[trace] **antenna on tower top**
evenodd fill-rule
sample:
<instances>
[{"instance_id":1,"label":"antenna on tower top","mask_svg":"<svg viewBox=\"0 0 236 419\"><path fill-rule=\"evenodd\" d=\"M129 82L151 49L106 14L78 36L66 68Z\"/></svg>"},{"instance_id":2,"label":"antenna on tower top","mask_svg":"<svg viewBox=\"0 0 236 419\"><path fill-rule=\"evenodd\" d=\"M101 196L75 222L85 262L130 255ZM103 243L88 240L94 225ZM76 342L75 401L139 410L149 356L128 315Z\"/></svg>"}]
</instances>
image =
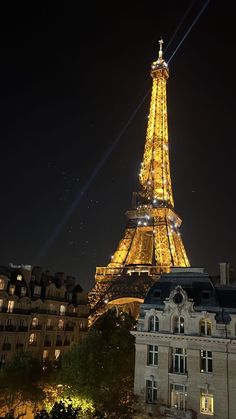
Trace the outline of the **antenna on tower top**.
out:
<instances>
[{"instance_id":1,"label":"antenna on tower top","mask_svg":"<svg viewBox=\"0 0 236 419\"><path fill-rule=\"evenodd\" d=\"M163 59L163 55L162 46L164 42L162 38L159 40L160 47L159 52L159 57L158 55L159 60L162 60Z\"/></svg>"}]
</instances>

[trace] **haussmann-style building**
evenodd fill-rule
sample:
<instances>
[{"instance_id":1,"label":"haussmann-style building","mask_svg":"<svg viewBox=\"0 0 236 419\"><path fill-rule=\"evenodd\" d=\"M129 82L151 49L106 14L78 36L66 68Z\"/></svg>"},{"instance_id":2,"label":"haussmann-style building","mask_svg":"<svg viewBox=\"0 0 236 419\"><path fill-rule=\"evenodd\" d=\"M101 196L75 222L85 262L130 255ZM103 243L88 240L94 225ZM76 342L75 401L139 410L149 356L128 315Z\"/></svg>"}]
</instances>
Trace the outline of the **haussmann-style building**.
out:
<instances>
[{"instance_id":1,"label":"haussmann-style building","mask_svg":"<svg viewBox=\"0 0 236 419\"><path fill-rule=\"evenodd\" d=\"M57 363L63 353L71 348L72 345L80 342L87 330L88 307L87 300L87 296L79 285L75 285L75 277L66 276L63 272L52 275L38 267L21 265L19 266L0 267L0 367L3 367L14 355L19 350L31 352L33 356L37 357L46 366L48 362Z\"/></svg>"},{"instance_id":2,"label":"haussmann-style building","mask_svg":"<svg viewBox=\"0 0 236 419\"><path fill-rule=\"evenodd\" d=\"M220 282L215 285L209 276L203 269L191 268L173 268L170 274L162 274L160 280L155 283L147 294L144 302L141 307L137 330L132 332L135 337L136 347L135 376L134 390L137 397L137 406L135 418L146 418L151 417L189 419L236 419L236 283L230 284L227 273L227 264L221 264L221 275Z\"/></svg>"}]
</instances>

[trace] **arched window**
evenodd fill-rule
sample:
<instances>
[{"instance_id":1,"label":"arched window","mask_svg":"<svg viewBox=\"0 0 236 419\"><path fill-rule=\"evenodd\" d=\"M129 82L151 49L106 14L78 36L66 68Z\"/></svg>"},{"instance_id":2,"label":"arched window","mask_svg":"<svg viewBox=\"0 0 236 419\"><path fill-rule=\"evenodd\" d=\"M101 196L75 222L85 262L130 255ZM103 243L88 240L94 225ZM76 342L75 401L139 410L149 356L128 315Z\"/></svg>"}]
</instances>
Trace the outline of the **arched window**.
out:
<instances>
[{"instance_id":1,"label":"arched window","mask_svg":"<svg viewBox=\"0 0 236 419\"><path fill-rule=\"evenodd\" d=\"M176 316L174 319L173 329L174 333L184 334L184 318L179 316Z\"/></svg>"},{"instance_id":2,"label":"arched window","mask_svg":"<svg viewBox=\"0 0 236 419\"><path fill-rule=\"evenodd\" d=\"M0 278L0 290L3 290L4 289L4 285L5 285L4 279Z\"/></svg>"},{"instance_id":3,"label":"arched window","mask_svg":"<svg viewBox=\"0 0 236 419\"><path fill-rule=\"evenodd\" d=\"M211 321L208 319L201 319L200 324L200 334L206 336L211 336L212 332L212 330Z\"/></svg>"},{"instance_id":4,"label":"arched window","mask_svg":"<svg viewBox=\"0 0 236 419\"><path fill-rule=\"evenodd\" d=\"M149 321L149 331L154 332L159 331L159 318L156 316L150 316Z\"/></svg>"},{"instance_id":5,"label":"arched window","mask_svg":"<svg viewBox=\"0 0 236 419\"><path fill-rule=\"evenodd\" d=\"M32 327L35 328L38 326L38 318L36 317L35 316L32 320Z\"/></svg>"}]
</instances>

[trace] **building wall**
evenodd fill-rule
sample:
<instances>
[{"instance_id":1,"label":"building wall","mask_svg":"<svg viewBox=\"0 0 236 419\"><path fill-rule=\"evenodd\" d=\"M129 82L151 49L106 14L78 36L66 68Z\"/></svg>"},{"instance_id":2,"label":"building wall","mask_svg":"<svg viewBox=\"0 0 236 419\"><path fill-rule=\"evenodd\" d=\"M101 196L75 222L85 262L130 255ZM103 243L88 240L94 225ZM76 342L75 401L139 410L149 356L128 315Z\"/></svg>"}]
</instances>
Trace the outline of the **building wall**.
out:
<instances>
[{"instance_id":1,"label":"building wall","mask_svg":"<svg viewBox=\"0 0 236 419\"><path fill-rule=\"evenodd\" d=\"M88 307L86 294L82 295L72 290L68 291L66 282L58 286L53 283L44 286L42 283L34 284L24 281L19 284L27 289L25 296L21 296L18 285L17 280L13 280L4 275L0 275L0 309L0 368L13 357L17 350L29 351L41 361L48 362L57 362L62 354L70 349L73 344L78 344L86 333L88 325ZM10 284L16 284L15 292L10 291Z\"/></svg>"},{"instance_id":2,"label":"building wall","mask_svg":"<svg viewBox=\"0 0 236 419\"><path fill-rule=\"evenodd\" d=\"M231 320L229 324L217 324L215 319L216 313L203 310L196 313L192 303L183 291L185 300L181 307L175 304L170 297L166 302L164 310L158 310L151 306L142 306L140 318L138 322L138 330L133 332L136 340L136 353L135 370L134 391L143 405L147 416L152 413L155 418L155 404L147 403L146 380L152 380L157 383L158 404L171 407L171 385L177 384L186 385L187 389L187 401L186 412L175 409L167 409L170 418L195 418L236 419L236 412L236 338L235 333L236 315L231 313ZM185 373L172 372L172 354L173 348L182 348L186 349L187 368ZM214 413L200 413L200 393L213 394L214 398ZM203 350L212 352L212 372L201 372L200 355ZM149 345L156 345L158 349L158 366L148 366L148 351ZM203 318L211 321L211 336L202 336L200 332L200 323ZM184 320L184 333L174 333L173 324L175 316L181 316ZM149 331L149 320L152 315L159 317L159 331L153 332Z\"/></svg>"}]
</instances>

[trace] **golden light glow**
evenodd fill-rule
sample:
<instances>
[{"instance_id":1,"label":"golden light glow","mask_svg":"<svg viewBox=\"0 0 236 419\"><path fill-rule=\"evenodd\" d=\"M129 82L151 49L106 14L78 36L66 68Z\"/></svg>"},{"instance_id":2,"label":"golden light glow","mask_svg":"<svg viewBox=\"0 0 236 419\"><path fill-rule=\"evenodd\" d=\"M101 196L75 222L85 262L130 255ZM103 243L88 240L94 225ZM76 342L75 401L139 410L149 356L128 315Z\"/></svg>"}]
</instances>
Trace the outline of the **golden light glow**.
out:
<instances>
[{"instance_id":1,"label":"golden light glow","mask_svg":"<svg viewBox=\"0 0 236 419\"><path fill-rule=\"evenodd\" d=\"M145 272L156 280L161 272L169 272L172 267L186 267L190 265L179 230L182 221L174 211L174 202L171 183L169 153L167 109L166 87L169 74L168 66L162 56L162 41L160 41L160 48L158 60L153 62L151 68L151 74L153 81L150 108L143 159L139 176L140 186L140 192L135 194L136 204L126 213L128 221L124 235L106 267L97 267L95 277L97 286L90 292L90 305L94 307L104 291L102 284L108 287L106 283L124 274L139 273ZM129 297L126 291L125 296Z\"/></svg>"}]
</instances>

